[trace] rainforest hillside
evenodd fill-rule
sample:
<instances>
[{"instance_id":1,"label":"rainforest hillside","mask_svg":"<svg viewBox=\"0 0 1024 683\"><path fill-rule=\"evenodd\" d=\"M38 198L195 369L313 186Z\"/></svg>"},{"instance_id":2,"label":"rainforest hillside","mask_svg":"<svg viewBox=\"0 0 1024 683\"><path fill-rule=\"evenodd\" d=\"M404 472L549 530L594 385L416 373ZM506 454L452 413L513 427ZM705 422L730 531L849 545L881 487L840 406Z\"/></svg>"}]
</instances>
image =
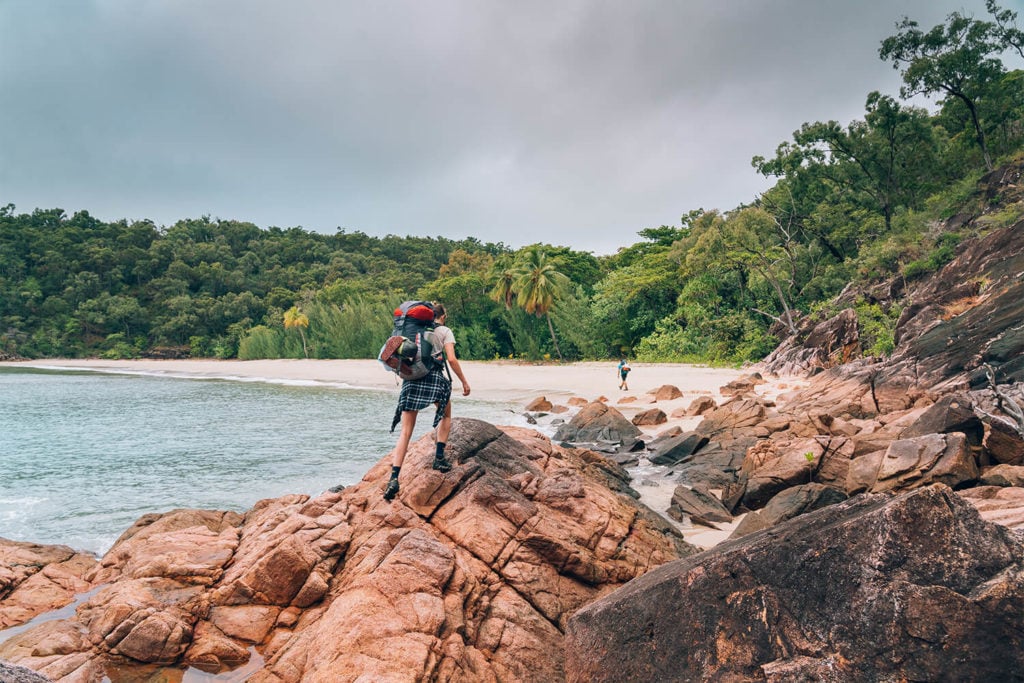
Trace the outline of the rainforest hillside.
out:
<instances>
[{"instance_id":1,"label":"rainforest hillside","mask_svg":"<svg viewBox=\"0 0 1024 683\"><path fill-rule=\"evenodd\" d=\"M61 208L20 212L12 204L0 208L0 357L282 357L373 358L390 329L390 311L403 299L420 298L446 302L462 358L607 358L625 354L644 360L734 363L763 358L802 317L829 313L834 297L853 283L859 292L896 274L910 282L952 260L959 242L976 233L1012 225L1024 215L1021 201L980 192L978 182L997 167L1024 159L1024 38L1016 14L989 1L986 18L950 14L944 23L927 29L906 18L880 44L879 57L899 71L904 83L898 94L867 93L863 118L844 124L834 121L805 122L771 154L752 158L754 170L775 181L771 189L729 211L693 209L676 226L638 227L638 241L607 257L546 243L514 249L469 238L375 236L341 230L331 236L297 227L284 229L204 216L161 227L147 220L103 222L82 211L69 216ZM898 306L860 297L854 302L865 353L881 355L891 350ZM935 103L934 112L909 103L922 96ZM962 214L973 220L948 220Z\"/></svg>"}]
</instances>

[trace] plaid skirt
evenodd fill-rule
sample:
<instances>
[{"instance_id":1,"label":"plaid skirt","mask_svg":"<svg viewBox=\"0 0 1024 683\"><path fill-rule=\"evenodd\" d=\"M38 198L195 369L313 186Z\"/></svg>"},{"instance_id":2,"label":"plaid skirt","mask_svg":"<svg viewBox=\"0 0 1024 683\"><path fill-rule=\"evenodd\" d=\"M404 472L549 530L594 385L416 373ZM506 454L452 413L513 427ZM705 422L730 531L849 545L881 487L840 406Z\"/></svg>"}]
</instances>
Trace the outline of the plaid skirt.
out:
<instances>
[{"instance_id":1,"label":"plaid skirt","mask_svg":"<svg viewBox=\"0 0 1024 683\"><path fill-rule=\"evenodd\" d=\"M400 421L402 412L407 411L419 411L433 403L437 403L437 407L432 426L437 427L444 415L451 396L452 386L450 381L443 373L440 368L435 367L424 377L418 380L407 380L403 382L398 402L391 427L392 433Z\"/></svg>"}]
</instances>

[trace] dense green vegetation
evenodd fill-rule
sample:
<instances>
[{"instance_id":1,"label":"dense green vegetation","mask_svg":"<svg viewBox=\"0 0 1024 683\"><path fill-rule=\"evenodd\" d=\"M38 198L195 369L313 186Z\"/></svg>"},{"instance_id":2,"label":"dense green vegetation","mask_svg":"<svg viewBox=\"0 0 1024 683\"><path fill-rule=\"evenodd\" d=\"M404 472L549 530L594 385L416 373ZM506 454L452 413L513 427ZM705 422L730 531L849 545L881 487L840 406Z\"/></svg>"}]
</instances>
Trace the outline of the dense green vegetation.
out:
<instances>
[{"instance_id":1,"label":"dense green vegetation","mask_svg":"<svg viewBox=\"0 0 1024 683\"><path fill-rule=\"evenodd\" d=\"M1002 58L1024 58L1024 37L1014 13L989 2L985 20L954 14L927 32L906 18L878 52L903 75L902 101L920 94L936 97L938 109L932 113L875 91L866 96L864 117L845 126L835 121L805 123L769 157L754 157L753 167L776 183L753 202L726 212L693 210L678 225L642 229L637 243L602 258L561 246L533 245L517 250L472 239L375 236L341 231L332 235L203 217L161 228L148 221L103 223L83 211L68 217L60 208L17 214L13 205L0 208L0 352L28 357L182 355L228 358L300 357L335 358L373 357L390 329L390 312L398 302L413 297L445 301L463 358L609 358L625 353L646 360L736 363L762 357L778 342L769 329L794 330L799 316L828 311L830 299L845 287L899 274L909 280L935 270L951 259L957 242L968 235L941 231L941 221L959 212L985 213L974 190L979 178L1000 163L1019 157L1024 146L1024 71L1008 69ZM893 325L900 312L862 298L856 304L869 353L891 351ZM1020 219L1024 208L1012 205L986 217L988 227L1002 227Z\"/></svg>"}]
</instances>

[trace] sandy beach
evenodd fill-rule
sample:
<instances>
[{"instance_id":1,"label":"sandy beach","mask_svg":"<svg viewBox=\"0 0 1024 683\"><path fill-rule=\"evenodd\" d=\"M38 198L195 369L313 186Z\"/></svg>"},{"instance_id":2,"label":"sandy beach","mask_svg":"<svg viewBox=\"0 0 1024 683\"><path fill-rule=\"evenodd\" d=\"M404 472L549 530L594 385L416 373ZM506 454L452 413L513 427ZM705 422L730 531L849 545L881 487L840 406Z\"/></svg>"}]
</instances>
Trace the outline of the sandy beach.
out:
<instances>
[{"instance_id":1,"label":"sandy beach","mask_svg":"<svg viewBox=\"0 0 1024 683\"><path fill-rule=\"evenodd\" d=\"M688 406L698 396L709 396L720 402L719 388L748 371L666 363L631 363L628 392L618 389L617 361L562 364L537 364L509 361L460 361L474 398L509 402L522 406L542 395L556 405L567 405L568 399L578 397L593 400L604 397L630 420L639 411L657 407L669 416L667 423L642 428L647 441L674 426L689 431L699 423L700 417L671 418L673 411ZM138 372L199 377L310 381L365 388L397 391L396 377L375 360L166 360L47 359L36 361L0 362L0 366L94 370L113 372ZM663 469L650 466L642 459L640 465L630 469L634 487L648 506L664 514L676 485L662 477ZM709 547L725 539L739 519L718 529L674 523L681 528L689 541L701 547ZM683 394L679 398L654 402L650 392L666 384L676 386ZM541 417L537 426L548 433L552 431L551 420L566 419L571 413ZM770 395L792 384L779 382L759 387L759 393ZM460 385L455 378L455 412L457 416Z\"/></svg>"},{"instance_id":2,"label":"sandy beach","mask_svg":"<svg viewBox=\"0 0 1024 683\"><path fill-rule=\"evenodd\" d=\"M616 370L617 362L593 362L562 364L536 364L508 361L460 361L474 396L481 399L524 403L542 394L557 403L576 395L592 399L604 395L614 404L623 393L637 396L665 384L672 384L691 397L716 392L719 387L744 373L738 370L709 368L689 365L631 363L632 371L629 377L630 392L619 391ZM285 359L242 361L234 360L142 360L48 359L35 361L1 362L0 366L56 367L133 372L147 372L217 377L267 378L342 383L356 387L387 389L396 387L396 377L375 360L301 360ZM456 397L461 392L455 378Z\"/></svg>"}]
</instances>

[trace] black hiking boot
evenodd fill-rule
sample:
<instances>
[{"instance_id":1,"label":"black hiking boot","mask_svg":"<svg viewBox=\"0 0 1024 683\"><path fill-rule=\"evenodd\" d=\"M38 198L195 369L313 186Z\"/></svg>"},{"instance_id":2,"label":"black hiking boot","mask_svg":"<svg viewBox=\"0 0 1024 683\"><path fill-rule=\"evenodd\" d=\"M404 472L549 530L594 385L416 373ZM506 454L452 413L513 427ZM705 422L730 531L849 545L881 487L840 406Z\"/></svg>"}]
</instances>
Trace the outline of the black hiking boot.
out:
<instances>
[{"instance_id":1,"label":"black hiking boot","mask_svg":"<svg viewBox=\"0 0 1024 683\"><path fill-rule=\"evenodd\" d=\"M452 469L451 463L442 455L440 456L435 456L432 464L432 468L446 474L448 472Z\"/></svg>"},{"instance_id":2,"label":"black hiking boot","mask_svg":"<svg viewBox=\"0 0 1024 683\"><path fill-rule=\"evenodd\" d=\"M383 496L386 501L392 501L399 492L399 482L397 478L393 478L389 480Z\"/></svg>"}]
</instances>

